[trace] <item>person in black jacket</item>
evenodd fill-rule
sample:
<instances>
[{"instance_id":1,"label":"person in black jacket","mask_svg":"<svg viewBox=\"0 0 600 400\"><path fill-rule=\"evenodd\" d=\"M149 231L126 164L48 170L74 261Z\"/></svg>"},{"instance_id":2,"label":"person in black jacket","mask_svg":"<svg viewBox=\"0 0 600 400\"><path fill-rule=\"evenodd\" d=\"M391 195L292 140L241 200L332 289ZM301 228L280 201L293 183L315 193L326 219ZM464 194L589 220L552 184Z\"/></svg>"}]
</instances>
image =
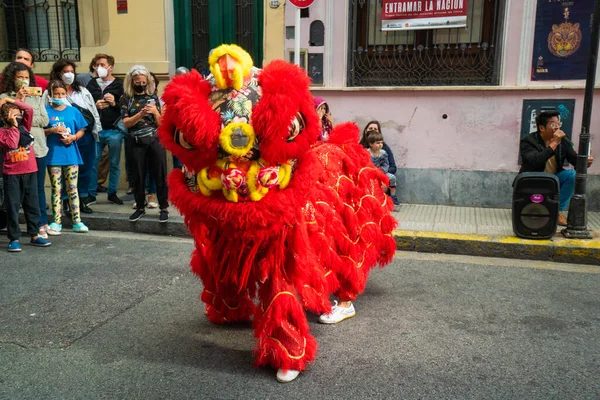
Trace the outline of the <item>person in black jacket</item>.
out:
<instances>
[{"instance_id":1,"label":"person in black jacket","mask_svg":"<svg viewBox=\"0 0 600 400\"><path fill-rule=\"evenodd\" d=\"M119 101L124 92L123 85L123 80L112 75L114 64L114 57L104 54L95 54L97 78L89 81L87 88L92 95L99 113L102 129L98 135L96 158L91 174L87 205L95 204L98 182L98 163L105 145L109 147L110 172L109 171L108 201L122 206L122 201L117 195L117 187L120 177L120 161L123 144L123 136L115 125L121 116Z\"/></svg>"},{"instance_id":2,"label":"person in black jacket","mask_svg":"<svg viewBox=\"0 0 600 400\"><path fill-rule=\"evenodd\" d=\"M565 170L563 166L566 160L575 167L577 162L577 154L573 148L573 144L568 139L562 130L558 112L541 112L536 118L537 131L522 139L520 145L520 152L522 164L519 174L525 172L547 172L557 176L560 184L560 211L566 211L574 191L575 178L576 174L575 170ZM567 221L563 213L559 213L558 224L566 227ZM593 162L593 157L588 158L588 168Z\"/></svg>"}]
</instances>

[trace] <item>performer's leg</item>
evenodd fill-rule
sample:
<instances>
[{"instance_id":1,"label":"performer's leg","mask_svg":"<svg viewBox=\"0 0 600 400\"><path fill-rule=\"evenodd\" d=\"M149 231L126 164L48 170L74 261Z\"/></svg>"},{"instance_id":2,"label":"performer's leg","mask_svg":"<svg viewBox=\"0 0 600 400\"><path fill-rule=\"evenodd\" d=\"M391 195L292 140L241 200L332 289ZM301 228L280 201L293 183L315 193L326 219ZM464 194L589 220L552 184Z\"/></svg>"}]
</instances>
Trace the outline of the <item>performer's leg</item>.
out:
<instances>
[{"instance_id":1,"label":"performer's leg","mask_svg":"<svg viewBox=\"0 0 600 400\"><path fill-rule=\"evenodd\" d=\"M249 321L255 312L255 306L248 294L247 290L239 294L237 288L232 285L226 285L219 283L208 267L203 254L201 254L202 250L196 250L193 255L191 261L192 271L199 276L203 283L204 289L201 295L201 299L206 305L206 313L208 318L212 323L221 324L229 322L236 322Z\"/></svg>"},{"instance_id":2,"label":"performer's leg","mask_svg":"<svg viewBox=\"0 0 600 400\"><path fill-rule=\"evenodd\" d=\"M278 379L282 381L288 381L297 377L297 371L306 370L306 364L314 359L317 351L317 342L309 333L309 328L304 310L296 295L292 285L276 277L271 277L260 285L259 290L260 304L257 310L254 323L257 341L255 352L257 366L270 365L281 370L278 373ZM281 379L282 373L292 372L292 379Z\"/></svg>"}]
</instances>

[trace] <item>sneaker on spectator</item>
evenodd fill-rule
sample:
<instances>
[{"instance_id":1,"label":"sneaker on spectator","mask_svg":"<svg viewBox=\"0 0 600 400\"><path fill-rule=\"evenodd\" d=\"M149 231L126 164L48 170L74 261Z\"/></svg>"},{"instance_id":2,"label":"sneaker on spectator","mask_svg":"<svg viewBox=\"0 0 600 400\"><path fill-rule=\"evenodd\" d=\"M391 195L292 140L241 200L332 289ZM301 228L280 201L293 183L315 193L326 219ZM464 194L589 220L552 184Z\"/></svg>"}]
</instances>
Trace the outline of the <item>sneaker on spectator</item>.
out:
<instances>
[{"instance_id":1,"label":"sneaker on spectator","mask_svg":"<svg viewBox=\"0 0 600 400\"><path fill-rule=\"evenodd\" d=\"M61 236L62 226L60 223L60 225L53 222L51 222L46 231L49 236Z\"/></svg>"},{"instance_id":2,"label":"sneaker on spectator","mask_svg":"<svg viewBox=\"0 0 600 400\"><path fill-rule=\"evenodd\" d=\"M134 192L134 188L132 187L128 187L127 191L126 192L127 195L132 195Z\"/></svg>"},{"instance_id":3,"label":"sneaker on spectator","mask_svg":"<svg viewBox=\"0 0 600 400\"><path fill-rule=\"evenodd\" d=\"M158 206L157 199L155 194L146 194L146 203L148 207L148 208L153 209L158 208Z\"/></svg>"},{"instance_id":4,"label":"sneaker on spectator","mask_svg":"<svg viewBox=\"0 0 600 400\"><path fill-rule=\"evenodd\" d=\"M124 204L122 200L118 197L116 193L114 193L107 196L108 201L114 204L121 205L123 205Z\"/></svg>"},{"instance_id":5,"label":"sneaker on spectator","mask_svg":"<svg viewBox=\"0 0 600 400\"><path fill-rule=\"evenodd\" d=\"M145 216L145 210L143 209L138 209L129 217L129 221L131 222L135 222L139 220L144 214Z\"/></svg>"},{"instance_id":6,"label":"sneaker on spectator","mask_svg":"<svg viewBox=\"0 0 600 400\"><path fill-rule=\"evenodd\" d=\"M334 301L331 312L328 314L322 314L319 318L319 322L326 324L333 324L338 323L344 320L355 316L355 310L352 302L349 307L345 308L339 307L337 301Z\"/></svg>"},{"instance_id":7,"label":"sneaker on spectator","mask_svg":"<svg viewBox=\"0 0 600 400\"><path fill-rule=\"evenodd\" d=\"M14 241L10 241L8 248L8 252L21 252L22 249L21 248L20 242L17 240L12 240Z\"/></svg>"},{"instance_id":8,"label":"sneaker on spectator","mask_svg":"<svg viewBox=\"0 0 600 400\"><path fill-rule=\"evenodd\" d=\"M97 188L97 192L100 193L105 193L107 192L107 188L101 185L98 185Z\"/></svg>"},{"instance_id":9,"label":"sneaker on spectator","mask_svg":"<svg viewBox=\"0 0 600 400\"><path fill-rule=\"evenodd\" d=\"M87 226L81 222L78 223L73 225L73 229L72 227L73 232L80 233L87 233L89 230Z\"/></svg>"},{"instance_id":10,"label":"sneaker on spectator","mask_svg":"<svg viewBox=\"0 0 600 400\"><path fill-rule=\"evenodd\" d=\"M48 239L47 228L48 230L48 225L44 225L40 227L38 231L39 236L43 238L44 239Z\"/></svg>"},{"instance_id":11,"label":"sneaker on spectator","mask_svg":"<svg viewBox=\"0 0 600 400\"><path fill-rule=\"evenodd\" d=\"M391 196L394 205L400 205L400 203L396 195L391 195L390 198Z\"/></svg>"},{"instance_id":12,"label":"sneaker on spectator","mask_svg":"<svg viewBox=\"0 0 600 400\"><path fill-rule=\"evenodd\" d=\"M168 221L169 219L169 214L167 210L160 210L159 218L159 222L162 223L164 223Z\"/></svg>"},{"instance_id":13,"label":"sneaker on spectator","mask_svg":"<svg viewBox=\"0 0 600 400\"><path fill-rule=\"evenodd\" d=\"M91 196L91 195L81 199L82 202L89 206L90 205L96 204L97 200L95 196Z\"/></svg>"},{"instance_id":14,"label":"sneaker on spectator","mask_svg":"<svg viewBox=\"0 0 600 400\"><path fill-rule=\"evenodd\" d=\"M93 211L85 202L81 201L80 207L80 211L83 213L88 214L92 214L93 212Z\"/></svg>"},{"instance_id":15,"label":"sneaker on spectator","mask_svg":"<svg viewBox=\"0 0 600 400\"><path fill-rule=\"evenodd\" d=\"M39 236L35 239L32 238L30 242L30 245L38 247L47 247L51 245L51 242L45 239L44 239L40 236Z\"/></svg>"}]
</instances>

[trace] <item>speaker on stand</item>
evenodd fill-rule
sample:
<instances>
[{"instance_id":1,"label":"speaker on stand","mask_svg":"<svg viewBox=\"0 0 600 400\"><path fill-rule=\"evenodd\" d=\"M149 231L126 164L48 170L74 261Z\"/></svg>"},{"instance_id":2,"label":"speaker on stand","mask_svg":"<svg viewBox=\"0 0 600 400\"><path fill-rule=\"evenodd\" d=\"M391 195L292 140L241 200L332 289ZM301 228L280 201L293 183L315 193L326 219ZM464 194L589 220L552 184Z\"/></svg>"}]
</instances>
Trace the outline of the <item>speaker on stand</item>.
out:
<instances>
[{"instance_id":1,"label":"speaker on stand","mask_svg":"<svg viewBox=\"0 0 600 400\"><path fill-rule=\"evenodd\" d=\"M513 230L516 236L527 239L550 239L556 232L558 220L559 204L559 197L560 191L558 178L554 175L549 173L527 172L518 175L513 184L512 218Z\"/></svg>"}]
</instances>

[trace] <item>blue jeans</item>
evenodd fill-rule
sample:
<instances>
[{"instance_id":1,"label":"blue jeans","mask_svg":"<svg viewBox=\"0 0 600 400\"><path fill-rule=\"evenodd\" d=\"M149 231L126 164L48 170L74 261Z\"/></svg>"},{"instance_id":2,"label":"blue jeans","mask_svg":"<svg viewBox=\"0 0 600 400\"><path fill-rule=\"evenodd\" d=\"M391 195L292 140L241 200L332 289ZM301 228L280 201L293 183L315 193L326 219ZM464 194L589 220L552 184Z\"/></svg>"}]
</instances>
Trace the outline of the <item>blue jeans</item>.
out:
<instances>
[{"instance_id":1,"label":"blue jeans","mask_svg":"<svg viewBox=\"0 0 600 400\"><path fill-rule=\"evenodd\" d=\"M40 216L38 224L38 227L40 227L48 224L48 217L46 209L46 202L45 189L44 187L46 174L47 164L47 157L42 157L40 158L36 158L36 162L38 170L37 173L38 202L40 210Z\"/></svg>"},{"instance_id":2,"label":"blue jeans","mask_svg":"<svg viewBox=\"0 0 600 400\"><path fill-rule=\"evenodd\" d=\"M150 194L156 194L157 187L155 179L153 178L148 170L145 181L145 193Z\"/></svg>"},{"instance_id":3,"label":"blue jeans","mask_svg":"<svg viewBox=\"0 0 600 400\"><path fill-rule=\"evenodd\" d=\"M95 197L97 193L98 177L98 163L102 154L103 148L108 145L109 149L109 183L107 193L109 195L117 193L117 188L120 178L120 164L121 152L123 141L123 135L117 130L103 130L99 132L99 141L96 145L96 159L91 170L88 194Z\"/></svg>"},{"instance_id":4,"label":"blue jeans","mask_svg":"<svg viewBox=\"0 0 600 400\"><path fill-rule=\"evenodd\" d=\"M560 211L564 211L568 209L569 204L574 192L575 179L576 175L576 170L564 170L556 174L559 180L560 190Z\"/></svg>"},{"instance_id":5,"label":"blue jeans","mask_svg":"<svg viewBox=\"0 0 600 400\"><path fill-rule=\"evenodd\" d=\"M86 131L83 137L77 141L77 144L82 158L83 164L79 166L78 189L79 197L82 198L88 197L91 177L93 168L96 164L97 155L96 152L96 143L92 133ZM96 180L97 182L97 175Z\"/></svg>"}]
</instances>

